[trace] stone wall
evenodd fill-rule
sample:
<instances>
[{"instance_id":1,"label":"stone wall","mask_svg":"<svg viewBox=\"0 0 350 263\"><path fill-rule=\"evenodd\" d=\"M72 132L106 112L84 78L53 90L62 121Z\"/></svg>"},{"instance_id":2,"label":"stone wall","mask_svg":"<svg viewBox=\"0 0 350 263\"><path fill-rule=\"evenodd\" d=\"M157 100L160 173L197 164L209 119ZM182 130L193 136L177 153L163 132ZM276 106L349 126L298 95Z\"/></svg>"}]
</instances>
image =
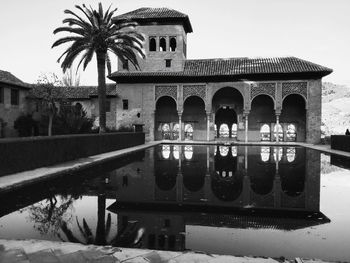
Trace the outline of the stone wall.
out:
<instances>
[{"instance_id":1,"label":"stone wall","mask_svg":"<svg viewBox=\"0 0 350 263\"><path fill-rule=\"evenodd\" d=\"M138 58L139 65L142 71L179 71L183 70L183 64L186 57L186 51L184 45L187 41L186 34L182 25L146 25L144 26L138 26L136 30L141 33L145 36L145 42L144 47L146 54L146 59ZM156 37L157 46L156 51L150 51L149 46L149 37ZM167 45L166 51L159 51L159 40L161 37L165 37ZM176 43L177 43L175 51L169 51L169 47L170 37L176 37ZM171 59L171 67L167 68L165 65L165 59ZM118 60L118 71L124 71L122 63ZM129 70L132 71L137 70L129 62Z\"/></svg>"},{"instance_id":2,"label":"stone wall","mask_svg":"<svg viewBox=\"0 0 350 263\"><path fill-rule=\"evenodd\" d=\"M0 176L4 175L37 168L80 158L117 150L142 144L145 142L145 138L144 133L111 133L107 134L96 134L74 135L67 135L44 137L18 138L14 139L6 139L0 140Z\"/></svg>"}]
</instances>

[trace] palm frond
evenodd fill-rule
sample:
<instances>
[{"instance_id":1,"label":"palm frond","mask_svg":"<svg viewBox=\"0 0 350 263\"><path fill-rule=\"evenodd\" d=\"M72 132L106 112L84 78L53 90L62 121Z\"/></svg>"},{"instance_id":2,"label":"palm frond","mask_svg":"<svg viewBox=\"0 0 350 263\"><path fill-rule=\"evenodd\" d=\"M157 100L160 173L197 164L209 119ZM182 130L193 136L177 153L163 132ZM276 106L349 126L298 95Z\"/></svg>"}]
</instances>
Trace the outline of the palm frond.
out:
<instances>
[{"instance_id":1,"label":"palm frond","mask_svg":"<svg viewBox=\"0 0 350 263\"><path fill-rule=\"evenodd\" d=\"M60 28L56 28L53 32L55 34L57 33L66 31L66 32L78 34L82 36L84 36L85 32L86 32L85 30L81 28L65 27L58 27Z\"/></svg>"},{"instance_id":2,"label":"palm frond","mask_svg":"<svg viewBox=\"0 0 350 263\"><path fill-rule=\"evenodd\" d=\"M83 218L83 226L86 234L88 238L87 241L88 239L88 244L92 244L93 242L93 236L92 232L90 228L86 222L85 218Z\"/></svg>"},{"instance_id":3,"label":"palm frond","mask_svg":"<svg viewBox=\"0 0 350 263\"><path fill-rule=\"evenodd\" d=\"M82 39L81 37L65 37L60 39L59 39L53 43L52 47L51 48L55 47L64 43L72 41L78 41Z\"/></svg>"}]
</instances>

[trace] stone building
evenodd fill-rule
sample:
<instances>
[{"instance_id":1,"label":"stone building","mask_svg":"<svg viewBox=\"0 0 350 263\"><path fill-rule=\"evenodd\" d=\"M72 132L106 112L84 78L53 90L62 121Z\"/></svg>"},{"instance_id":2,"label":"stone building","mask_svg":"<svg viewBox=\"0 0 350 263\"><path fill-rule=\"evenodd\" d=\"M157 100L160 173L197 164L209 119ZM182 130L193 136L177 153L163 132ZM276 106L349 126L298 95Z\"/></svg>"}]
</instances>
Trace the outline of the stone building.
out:
<instances>
[{"instance_id":1,"label":"stone building","mask_svg":"<svg viewBox=\"0 0 350 263\"><path fill-rule=\"evenodd\" d=\"M69 102L73 105L80 104L87 114L87 117L91 118L95 121L95 125L98 126L99 115L99 111L98 96L97 86L79 86L75 87L61 86L54 87L53 96L57 99L63 99ZM115 86L115 84L107 84L106 89L106 126L111 129L116 129L116 102L117 96ZM32 85L32 88L28 96L28 112L33 115L36 112L43 114L38 102L43 98L44 89L37 85Z\"/></svg>"},{"instance_id":2,"label":"stone building","mask_svg":"<svg viewBox=\"0 0 350 263\"><path fill-rule=\"evenodd\" d=\"M141 8L114 18L115 23L128 20L139 22L138 31L145 35L146 60L139 60L141 70L139 71L127 63L118 63L118 71L111 74L109 78L117 83L117 125L142 125L148 140L172 139L188 140L214 140L218 138L230 138L241 141L304 141L316 144L320 139L321 113L321 79L332 72L331 69L294 57L258 58L196 59L187 59L187 33L192 33L192 27L188 16L175 10L164 8Z\"/></svg>"},{"instance_id":3,"label":"stone building","mask_svg":"<svg viewBox=\"0 0 350 263\"><path fill-rule=\"evenodd\" d=\"M30 89L30 85L22 81L9 72L0 70L0 138L5 137L9 137L16 136L17 132L14 128L14 123L17 118L22 114L26 113L27 109L26 97Z\"/></svg>"}]
</instances>

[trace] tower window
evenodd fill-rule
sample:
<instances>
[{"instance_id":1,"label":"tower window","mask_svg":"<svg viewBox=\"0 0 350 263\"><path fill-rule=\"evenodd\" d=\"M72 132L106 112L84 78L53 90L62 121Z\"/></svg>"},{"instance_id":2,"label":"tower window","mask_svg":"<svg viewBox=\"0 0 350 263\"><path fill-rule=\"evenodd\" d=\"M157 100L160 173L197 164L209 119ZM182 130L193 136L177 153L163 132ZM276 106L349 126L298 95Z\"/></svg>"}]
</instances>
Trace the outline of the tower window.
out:
<instances>
[{"instance_id":1,"label":"tower window","mask_svg":"<svg viewBox=\"0 0 350 263\"><path fill-rule=\"evenodd\" d=\"M156 51L156 41L155 37L150 37L149 40L149 50L152 51Z\"/></svg>"},{"instance_id":2,"label":"tower window","mask_svg":"<svg viewBox=\"0 0 350 263\"><path fill-rule=\"evenodd\" d=\"M166 41L165 37L161 37L160 40L160 51L166 51Z\"/></svg>"},{"instance_id":3,"label":"tower window","mask_svg":"<svg viewBox=\"0 0 350 263\"><path fill-rule=\"evenodd\" d=\"M128 110L128 100L126 99L124 100L122 100L123 108L123 110Z\"/></svg>"},{"instance_id":4,"label":"tower window","mask_svg":"<svg viewBox=\"0 0 350 263\"><path fill-rule=\"evenodd\" d=\"M174 52L175 50L176 52L176 38L175 37L171 37L170 40L170 51Z\"/></svg>"},{"instance_id":5,"label":"tower window","mask_svg":"<svg viewBox=\"0 0 350 263\"><path fill-rule=\"evenodd\" d=\"M166 66L167 68L171 67L171 59L166 59L165 62L166 62Z\"/></svg>"}]
</instances>

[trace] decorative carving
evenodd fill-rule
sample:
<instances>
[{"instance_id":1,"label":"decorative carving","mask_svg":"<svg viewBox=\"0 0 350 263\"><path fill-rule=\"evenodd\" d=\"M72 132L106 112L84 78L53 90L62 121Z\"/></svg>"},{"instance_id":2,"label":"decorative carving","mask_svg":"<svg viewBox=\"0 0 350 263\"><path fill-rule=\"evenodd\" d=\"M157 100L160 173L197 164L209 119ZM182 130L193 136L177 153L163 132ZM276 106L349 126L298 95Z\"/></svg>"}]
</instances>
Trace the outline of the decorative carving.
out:
<instances>
[{"instance_id":1,"label":"decorative carving","mask_svg":"<svg viewBox=\"0 0 350 263\"><path fill-rule=\"evenodd\" d=\"M197 96L203 99L204 103L206 100L206 86L204 85L184 85L183 88L183 101L184 101L190 96Z\"/></svg>"},{"instance_id":2,"label":"decorative carving","mask_svg":"<svg viewBox=\"0 0 350 263\"><path fill-rule=\"evenodd\" d=\"M275 98L275 90L276 84L274 83L259 83L258 86L252 86L251 89L251 102L256 96L261 95L270 95L274 100Z\"/></svg>"},{"instance_id":3,"label":"decorative carving","mask_svg":"<svg viewBox=\"0 0 350 263\"><path fill-rule=\"evenodd\" d=\"M164 85L160 86L155 86L155 101L157 101L157 99L163 96L168 96L172 97L176 102L177 100L177 86L175 85Z\"/></svg>"},{"instance_id":4,"label":"decorative carving","mask_svg":"<svg viewBox=\"0 0 350 263\"><path fill-rule=\"evenodd\" d=\"M307 82L286 82L282 83L282 97L283 99L287 96L291 94L299 94L303 96L305 97L303 98L307 98Z\"/></svg>"}]
</instances>

